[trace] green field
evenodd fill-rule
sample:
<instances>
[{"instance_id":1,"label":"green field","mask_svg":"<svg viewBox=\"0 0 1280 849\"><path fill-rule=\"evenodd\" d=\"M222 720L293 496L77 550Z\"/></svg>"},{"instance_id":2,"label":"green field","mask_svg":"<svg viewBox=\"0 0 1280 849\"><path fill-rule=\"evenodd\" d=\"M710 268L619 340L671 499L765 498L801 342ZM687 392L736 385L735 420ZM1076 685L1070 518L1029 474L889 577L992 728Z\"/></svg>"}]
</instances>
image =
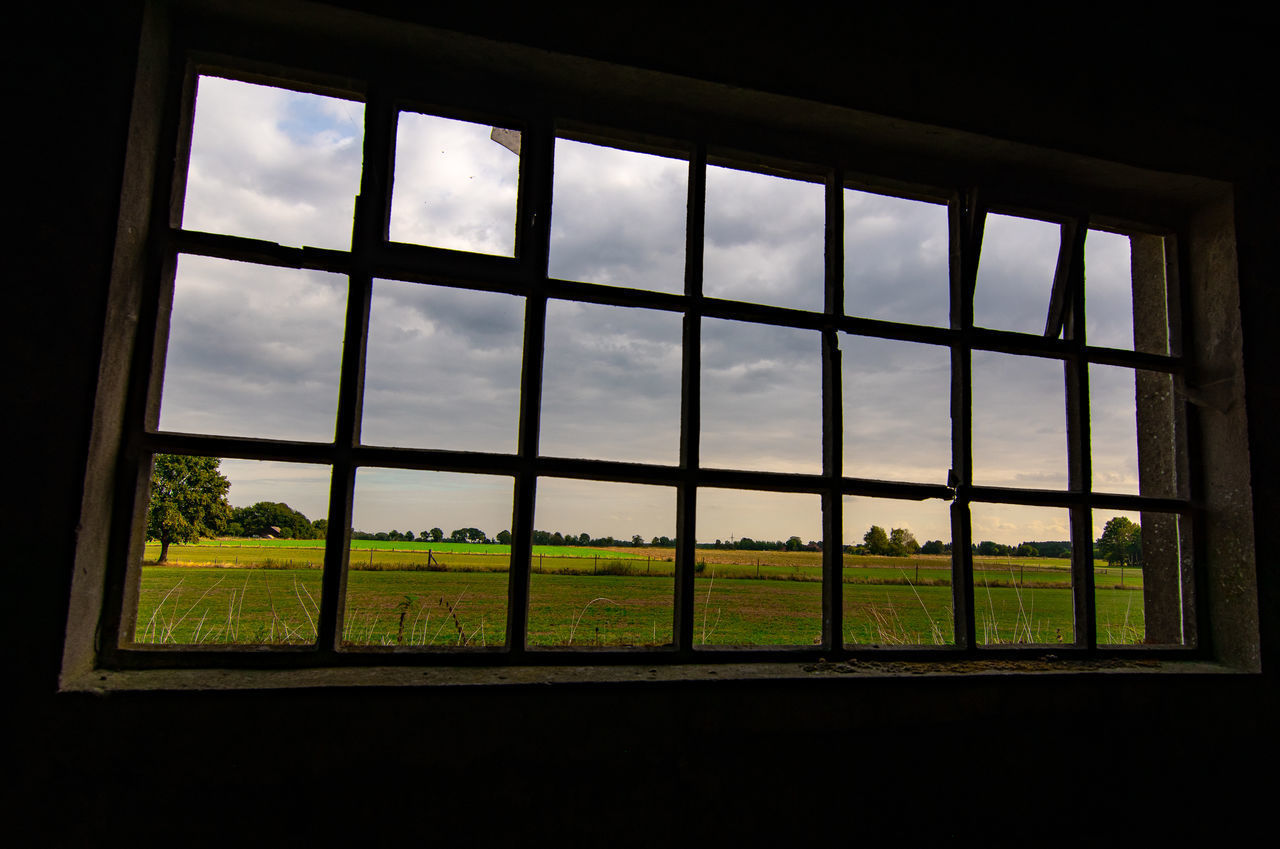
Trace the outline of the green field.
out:
<instances>
[{"instance_id":1,"label":"green field","mask_svg":"<svg viewBox=\"0 0 1280 849\"><path fill-rule=\"evenodd\" d=\"M313 643L319 614L322 549L311 541L251 541L172 546L169 565L142 564L135 635L137 643L212 644ZM509 555L502 546L399 543L356 544L348 573L343 639L351 645L465 647L502 646L506 638ZM662 646L672 641L674 552L670 549L588 549L573 547L536 547L530 584L528 642L530 646ZM821 554L809 552L740 552L700 549L695 588L694 645L814 645L821 633ZM845 643L865 645L938 645L954 641L949 559L944 557L882 558L847 556L843 576ZM975 614L978 641L985 644L1054 644L1073 640L1069 564L1063 560L1003 558L975 560ZM1141 573L1126 569L1122 590L1116 570L1095 569L1098 638L1101 643L1140 643L1143 632ZM155 557L159 547L148 546L147 557Z\"/></svg>"}]
</instances>

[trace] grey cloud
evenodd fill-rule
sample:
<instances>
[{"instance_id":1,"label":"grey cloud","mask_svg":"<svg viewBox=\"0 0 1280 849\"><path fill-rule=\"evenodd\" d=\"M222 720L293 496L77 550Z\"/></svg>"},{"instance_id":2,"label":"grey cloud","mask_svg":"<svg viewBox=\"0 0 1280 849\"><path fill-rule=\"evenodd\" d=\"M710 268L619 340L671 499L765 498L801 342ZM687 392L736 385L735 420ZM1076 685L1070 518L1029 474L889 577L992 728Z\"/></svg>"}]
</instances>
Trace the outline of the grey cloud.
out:
<instances>
[{"instance_id":1,"label":"grey cloud","mask_svg":"<svg viewBox=\"0 0 1280 849\"><path fill-rule=\"evenodd\" d=\"M176 279L161 409L161 425L163 429L231 435L332 440L346 293L344 278L319 272L280 269L192 256L181 257Z\"/></svg>"},{"instance_id":2,"label":"grey cloud","mask_svg":"<svg viewBox=\"0 0 1280 849\"><path fill-rule=\"evenodd\" d=\"M550 274L555 277L677 293L683 291L688 162L569 141L557 140L551 243Z\"/></svg>"},{"instance_id":3,"label":"grey cloud","mask_svg":"<svg viewBox=\"0 0 1280 849\"><path fill-rule=\"evenodd\" d=\"M669 463L678 460L681 322L679 315L649 310L629 309L552 301L549 305L542 400L541 452L545 454Z\"/></svg>"},{"instance_id":4,"label":"grey cloud","mask_svg":"<svg viewBox=\"0 0 1280 849\"><path fill-rule=\"evenodd\" d=\"M510 452L515 450L523 340L523 300L513 296L383 280L375 281L367 353L362 439L365 443L414 447Z\"/></svg>"},{"instance_id":5,"label":"grey cloud","mask_svg":"<svg viewBox=\"0 0 1280 849\"><path fill-rule=\"evenodd\" d=\"M1049 487L1060 488L1066 486L1065 384L1062 362L1052 359L1014 356L987 352L973 352L973 457L975 482L994 485Z\"/></svg>"},{"instance_id":6,"label":"grey cloud","mask_svg":"<svg viewBox=\"0 0 1280 849\"><path fill-rule=\"evenodd\" d=\"M1043 334L1061 239L1059 224L1004 215L989 214L986 219L974 301L974 322L983 327Z\"/></svg>"}]
</instances>

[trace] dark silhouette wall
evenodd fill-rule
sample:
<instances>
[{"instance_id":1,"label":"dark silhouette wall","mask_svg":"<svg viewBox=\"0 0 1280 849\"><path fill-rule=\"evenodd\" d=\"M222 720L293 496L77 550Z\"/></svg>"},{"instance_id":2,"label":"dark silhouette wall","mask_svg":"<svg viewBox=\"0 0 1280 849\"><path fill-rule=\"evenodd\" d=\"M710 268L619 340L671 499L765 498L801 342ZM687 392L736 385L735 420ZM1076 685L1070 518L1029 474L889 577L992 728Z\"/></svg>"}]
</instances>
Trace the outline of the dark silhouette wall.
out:
<instances>
[{"instance_id":1,"label":"dark silhouette wall","mask_svg":"<svg viewBox=\"0 0 1280 849\"><path fill-rule=\"evenodd\" d=\"M641 3L543 19L536 3L509 11L468 4L369 3L363 7L448 29L819 100L1234 184L1264 672L1250 675L1047 674L548 686L180 693L58 694L57 685L119 197L142 3L51 3L10 24L10 77L20 101L7 124L19 147L10 156L6 251L8 451L3 647L16 714L6 729L9 825L45 844L326 843L397 832L423 841L483 841L544 833L559 844L591 837L622 844L753 838L770 831L796 841L828 833L850 842L881 833L951 835L1026 845L1071 835L1164 837L1235 830L1262 820L1274 790L1277 703L1275 681L1280 498L1277 463L1280 278L1277 153L1268 129L1275 76L1248 21L1208 17L1180 23L1121 17L1067 21L1063 6L1011 21L988 13L875 11L841 20L659 12Z\"/></svg>"}]
</instances>

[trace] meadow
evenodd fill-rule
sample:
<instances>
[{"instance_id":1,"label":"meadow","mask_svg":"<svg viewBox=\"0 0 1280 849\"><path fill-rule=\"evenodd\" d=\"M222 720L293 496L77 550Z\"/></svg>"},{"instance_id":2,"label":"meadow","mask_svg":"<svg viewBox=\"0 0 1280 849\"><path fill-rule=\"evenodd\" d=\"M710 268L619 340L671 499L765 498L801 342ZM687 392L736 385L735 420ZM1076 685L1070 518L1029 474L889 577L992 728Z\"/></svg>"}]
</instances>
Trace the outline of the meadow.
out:
<instances>
[{"instance_id":1,"label":"meadow","mask_svg":"<svg viewBox=\"0 0 1280 849\"><path fill-rule=\"evenodd\" d=\"M170 563L155 565L158 547L149 545L144 556L135 631L135 642L207 645L314 642L318 622L323 551L320 541L226 540L170 547ZM346 583L343 641L352 646L446 647L483 648L503 645L506 639L509 554L499 545L354 541ZM534 549L530 587L528 643L531 648L574 646L663 646L671 643L674 611L674 549L650 547L615 549L539 546ZM813 646L821 630L821 554L816 552L757 552L699 549L695 580L694 645ZM954 641L950 563L946 556L899 558L844 555L845 643L861 645L944 645ZM976 635L982 644L1054 644L1073 640L1069 562L1046 558L975 558ZM1143 631L1141 572L1127 569L1124 576L1095 563L1098 640L1105 644L1141 643Z\"/></svg>"}]
</instances>

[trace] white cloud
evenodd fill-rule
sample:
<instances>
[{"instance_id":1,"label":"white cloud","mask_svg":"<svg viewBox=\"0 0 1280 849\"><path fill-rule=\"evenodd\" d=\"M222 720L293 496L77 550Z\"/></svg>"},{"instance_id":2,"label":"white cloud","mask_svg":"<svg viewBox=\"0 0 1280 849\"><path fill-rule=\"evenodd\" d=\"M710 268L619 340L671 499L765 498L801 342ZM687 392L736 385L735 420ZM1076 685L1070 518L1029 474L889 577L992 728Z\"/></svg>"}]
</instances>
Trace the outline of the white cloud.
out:
<instances>
[{"instance_id":1,"label":"white cloud","mask_svg":"<svg viewBox=\"0 0 1280 849\"><path fill-rule=\"evenodd\" d=\"M304 245L344 249L350 246L355 197L360 183L363 104L212 77L200 77L184 208L183 226L190 229L256 238L296 246Z\"/></svg>"},{"instance_id":2,"label":"white cloud","mask_svg":"<svg viewBox=\"0 0 1280 849\"><path fill-rule=\"evenodd\" d=\"M988 214L985 221L974 301L974 323L983 327L1039 334L1044 332L1061 239L1059 224L1005 215Z\"/></svg>"},{"instance_id":3,"label":"white cloud","mask_svg":"<svg viewBox=\"0 0 1280 849\"><path fill-rule=\"evenodd\" d=\"M402 111L398 123L390 228L390 238L395 241L480 253L514 256L519 156L491 139L491 126Z\"/></svg>"},{"instance_id":4,"label":"white cloud","mask_svg":"<svg viewBox=\"0 0 1280 849\"><path fill-rule=\"evenodd\" d=\"M330 441L334 434L346 292L345 279L338 275L183 255L178 261L159 424L165 430L226 435Z\"/></svg>"}]
</instances>

